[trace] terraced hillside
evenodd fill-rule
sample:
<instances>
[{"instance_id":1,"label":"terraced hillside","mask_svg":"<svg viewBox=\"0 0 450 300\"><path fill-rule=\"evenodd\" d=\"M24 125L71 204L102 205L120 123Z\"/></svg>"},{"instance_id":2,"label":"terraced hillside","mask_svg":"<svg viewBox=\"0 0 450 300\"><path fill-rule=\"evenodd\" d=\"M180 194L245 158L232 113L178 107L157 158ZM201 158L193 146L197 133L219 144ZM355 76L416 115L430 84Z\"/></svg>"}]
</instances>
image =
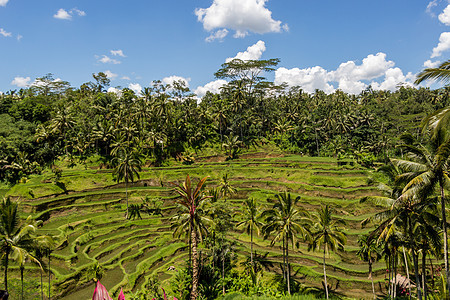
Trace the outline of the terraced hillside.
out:
<instances>
[{"instance_id":1,"label":"terraced hillside","mask_svg":"<svg viewBox=\"0 0 450 300\"><path fill-rule=\"evenodd\" d=\"M327 261L329 282L335 292L352 297L370 297L370 282L367 277L368 266L356 258L358 236L370 229L360 229L359 222L375 211L374 207L358 204L361 196L378 194L376 187L369 184L372 171L350 163L342 165L333 159L295 156L271 155L264 153L243 155L240 159L229 161L215 157L199 159L192 165L173 164L169 167L145 168L140 174L141 179L128 187L130 203L140 203L145 196L163 200L163 217L143 215L143 220L124 220L125 184L114 184L111 170L81 167L64 170L58 185L52 183L51 172L31 178L28 182L16 185L7 194L20 198L26 214L34 214L44 221L42 232L58 236L63 244L51 254L52 294L62 299L88 299L92 297L93 283L88 281L84 275L86 269L98 262L106 269L101 282L116 295L121 287L127 292L136 291L155 275L163 286L168 288L170 279L178 271L168 271L169 265L181 269L186 263L188 253L186 242L173 239L169 221L176 212L173 200L175 196L169 182L180 182L188 174L195 179L210 176L206 188L215 187L226 172L232 185L239 190L228 202L235 215L239 216L242 201L248 197L257 198L261 206L268 206L267 198L286 190L301 197L301 205L312 212L323 204L329 204L336 209L336 216L345 220L348 240L344 253L332 254ZM290 254L295 279L312 286L320 286L322 279L322 256L320 252L308 252L305 244ZM283 261L280 247L270 247L270 241L255 237L255 250L259 253L269 253L268 258L274 262L272 271L279 272L278 262ZM238 260L243 260L249 255L250 237L244 233L235 229L229 236L238 243ZM384 281L384 263L377 263L374 268L378 291ZM38 272L29 272L27 276L38 276Z\"/></svg>"}]
</instances>

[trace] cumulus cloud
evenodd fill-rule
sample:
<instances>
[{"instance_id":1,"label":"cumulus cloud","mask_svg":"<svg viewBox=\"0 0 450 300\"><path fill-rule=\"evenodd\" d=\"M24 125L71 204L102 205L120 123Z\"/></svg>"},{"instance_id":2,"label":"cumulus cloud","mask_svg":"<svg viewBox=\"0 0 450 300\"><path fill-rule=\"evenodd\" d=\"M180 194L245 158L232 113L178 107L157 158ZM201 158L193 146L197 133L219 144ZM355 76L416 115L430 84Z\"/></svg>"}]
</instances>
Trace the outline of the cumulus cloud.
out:
<instances>
[{"instance_id":1,"label":"cumulus cloud","mask_svg":"<svg viewBox=\"0 0 450 300\"><path fill-rule=\"evenodd\" d=\"M424 62L423 66L427 68L435 68L441 64L441 62L439 61L432 62L431 60L428 60Z\"/></svg>"},{"instance_id":2,"label":"cumulus cloud","mask_svg":"<svg viewBox=\"0 0 450 300\"><path fill-rule=\"evenodd\" d=\"M130 89L134 91L136 93L134 94L139 94L142 90L142 86L138 83L130 83L128 87Z\"/></svg>"},{"instance_id":3,"label":"cumulus cloud","mask_svg":"<svg viewBox=\"0 0 450 300\"><path fill-rule=\"evenodd\" d=\"M184 83L186 87L189 87L189 84L190 78L185 78L180 76L172 75L173 76L166 77L162 79L163 84L172 85L174 81L180 81Z\"/></svg>"},{"instance_id":4,"label":"cumulus cloud","mask_svg":"<svg viewBox=\"0 0 450 300\"><path fill-rule=\"evenodd\" d=\"M390 91L396 90L399 85L403 85L412 86L412 81L416 78L414 77L416 76L409 72L405 76L403 73L401 69L397 67L395 68L391 68L386 71L384 81L380 83L376 82L372 82L371 85L373 89L378 90L392 90Z\"/></svg>"},{"instance_id":5,"label":"cumulus cloud","mask_svg":"<svg viewBox=\"0 0 450 300\"><path fill-rule=\"evenodd\" d=\"M439 21L446 25L450 25L450 5L448 5L438 17Z\"/></svg>"},{"instance_id":6,"label":"cumulus cloud","mask_svg":"<svg viewBox=\"0 0 450 300\"><path fill-rule=\"evenodd\" d=\"M272 32L280 32L288 27L282 25L282 22L272 18L272 12L265 7L267 0L214 0L212 4L209 8L196 8L195 13L199 22L203 23L203 28L209 32L222 29L230 29L235 31L234 37L245 37L250 32L262 34Z\"/></svg>"},{"instance_id":7,"label":"cumulus cloud","mask_svg":"<svg viewBox=\"0 0 450 300\"><path fill-rule=\"evenodd\" d=\"M11 37L12 35L12 33L10 32L5 31L3 28L0 28L0 35L4 36L5 37Z\"/></svg>"},{"instance_id":8,"label":"cumulus cloud","mask_svg":"<svg viewBox=\"0 0 450 300\"><path fill-rule=\"evenodd\" d=\"M344 79L352 81L368 80L382 76L387 70L396 64L392 61L386 61L386 54L380 52L375 55L371 54L364 58L361 65L356 65L355 61L350 61L341 64L336 71L331 72L332 77L337 81Z\"/></svg>"},{"instance_id":9,"label":"cumulus cloud","mask_svg":"<svg viewBox=\"0 0 450 300\"><path fill-rule=\"evenodd\" d=\"M217 80L210 82L203 86L199 86L195 89L194 93L200 98L201 98L206 95L207 92L218 93L220 92L220 88L227 84L227 81L222 79L218 79L220 80Z\"/></svg>"},{"instance_id":10,"label":"cumulus cloud","mask_svg":"<svg viewBox=\"0 0 450 300\"><path fill-rule=\"evenodd\" d=\"M107 90L107 92L112 93L114 93L120 96L122 95L122 91L119 89L115 87L109 87Z\"/></svg>"},{"instance_id":11,"label":"cumulus cloud","mask_svg":"<svg viewBox=\"0 0 450 300\"><path fill-rule=\"evenodd\" d=\"M296 68L288 69L283 67L279 68L275 71L275 78L274 83L278 85L286 83L290 86L299 86L307 92L312 93L317 89L322 90L327 93L330 93L334 91L334 87L328 83L329 79L328 71L319 66L315 66L315 67L303 69Z\"/></svg>"},{"instance_id":12,"label":"cumulus cloud","mask_svg":"<svg viewBox=\"0 0 450 300\"><path fill-rule=\"evenodd\" d=\"M11 85L14 85L18 87L23 88L28 87L30 84L31 78L29 77L23 77L17 76L19 77L15 77L11 83Z\"/></svg>"},{"instance_id":13,"label":"cumulus cloud","mask_svg":"<svg viewBox=\"0 0 450 300\"><path fill-rule=\"evenodd\" d=\"M67 20L71 20L74 15L82 16L86 16L86 14L84 11L74 8L68 11L62 8L60 8L57 12L57 13L52 16L57 19Z\"/></svg>"},{"instance_id":14,"label":"cumulus cloud","mask_svg":"<svg viewBox=\"0 0 450 300\"><path fill-rule=\"evenodd\" d=\"M226 62L228 62L234 59L249 60L256 60L260 59L263 53L266 49L265 44L262 40L259 41L253 45L248 47L246 51L242 52L238 52L236 56L232 58L228 58L227 57Z\"/></svg>"},{"instance_id":15,"label":"cumulus cloud","mask_svg":"<svg viewBox=\"0 0 450 300\"><path fill-rule=\"evenodd\" d=\"M103 73L107 76L107 78L111 80L115 80L118 76L118 74L116 74L110 71L111 70L107 70Z\"/></svg>"},{"instance_id":16,"label":"cumulus cloud","mask_svg":"<svg viewBox=\"0 0 450 300\"><path fill-rule=\"evenodd\" d=\"M363 59L361 64L357 64L353 61L349 61L341 64L336 70L328 71L319 66L302 69L296 68L289 69L285 68L280 68L275 71L275 84L279 84L286 83L290 86L299 86L307 92L312 93L317 89L330 93L334 91L336 87L345 92L352 94L358 94L370 84L375 89L395 90L399 84L413 85L414 75L410 73L404 75L401 69L394 67L395 63L386 59L386 54L382 53L378 53L375 55L369 55Z\"/></svg>"},{"instance_id":17,"label":"cumulus cloud","mask_svg":"<svg viewBox=\"0 0 450 300\"><path fill-rule=\"evenodd\" d=\"M113 59L105 55L100 56L102 57L96 56L99 62L106 64L108 63L113 64L120 64L121 62L115 59Z\"/></svg>"},{"instance_id":18,"label":"cumulus cloud","mask_svg":"<svg viewBox=\"0 0 450 300\"><path fill-rule=\"evenodd\" d=\"M126 57L123 52L123 51L119 49L120 50L110 50L110 52L113 56L117 56Z\"/></svg>"},{"instance_id":19,"label":"cumulus cloud","mask_svg":"<svg viewBox=\"0 0 450 300\"><path fill-rule=\"evenodd\" d=\"M205 39L207 42L211 42L215 40L223 41L222 40L228 35L228 30L226 29L220 29L222 30L217 30L217 31L213 33Z\"/></svg>"},{"instance_id":20,"label":"cumulus cloud","mask_svg":"<svg viewBox=\"0 0 450 300\"><path fill-rule=\"evenodd\" d=\"M9 0L0 0L0 6L6 6L6 4L7 4Z\"/></svg>"},{"instance_id":21,"label":"cumulus cloud","mask_svg":"<svg viewBox=\"0 0 450 300\"><path fill-rule=\"evenodd\" d=\"M433 47L431 58L441 56L442 52L444 52L450 49L450 32L442 32L440 36L438 45L434 48Z\"/></svg>"}]
</instances>

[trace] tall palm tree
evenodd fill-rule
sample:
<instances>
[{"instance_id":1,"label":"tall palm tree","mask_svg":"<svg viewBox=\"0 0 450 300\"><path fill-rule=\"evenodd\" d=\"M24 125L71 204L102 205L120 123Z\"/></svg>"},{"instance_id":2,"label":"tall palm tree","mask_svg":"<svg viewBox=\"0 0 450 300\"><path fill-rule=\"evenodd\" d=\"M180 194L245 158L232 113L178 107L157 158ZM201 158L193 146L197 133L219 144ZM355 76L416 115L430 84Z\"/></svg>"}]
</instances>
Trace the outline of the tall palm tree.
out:
<instances>
[{"instance_id":1,"label":"tall palm tree","mask_svg":"<svg viewBox=\"0 0 450 300\"><path fill-rule=\"evenodd\" d=\"M207 176L200 180L194 189L191 185L191 181L189 175L187 175L184 184L178 184L172 183L175 187L174 191L182 197L177 201L188 215L189 229L191 240L192 264L192 281L191 300L197 299L198 293L199 269L197 247L199 231L198 230L199 225L198 221L200 216L198 208L204 200L210 198L210 196L203 196L202 188L207 178Z\"/></svg>"},{"instance_id":2,"label":"tall palm tree","mask_svg":"<svg viewBox=\"0 0 450 300\"><path fill-rule=\"evenodd\" d=\"M441 217L444 245L444 259L448 291L450 288L450 274L448 258L448 239L444 187L450 182L448 171L450 164L450 139L444 128L436 129L427 145L402 145L411 159L412 160L402 159L392 159L393 164L405 173L398 176L398 180L407 182L402 192L401 198L410 199L416 198L425 199L434 193L436 185L438 187L440 196Z\"/></svg>"},{"instance_id":3,"label":"tall palm tree","mask_svg":"<svg viewBox=\"0 0 450 300\"><path fill-rule=\"evenodd\" d=\"M373 277L372 268L373 263L377 261L381 258L381 250L375 239L370 237L369 235L362 235L358 240L359 249L356 254L362 260L368 262L369 266L369 277L371 280L374 299L376 299Z\"/></svg>"},{"instance_id":4,"label":"tall palm tree","mask_svg":"<svg viewBox=\"0 0 450 300\"><path fill-rule=\"evenodd\" d=\"M297 235L300 234L301 238L305 239L308 234L308 223L307 212L297 206L300 199L300 196L293 198L290 193L286 192L277 194L272 208L263 212L262 217L265 219L266 225L262 228L266 238L273 234L271 246L280 240L282 243L284 265L284 277L286 278L287 282L288 293L290 294L290 276L289 253L289 244L290 242L293 248L297 241Z\"/></svg>"},{"instance_id":5,"label":"tall palm tree","mask_svg":"<svg viewBox=\"0 0 450 300\"><path fill-rule=\"evenodd\" d=\"M135 155L137 154L132 153L127 149L122 149L118 152L118 156L114 159L117 161L117 165L112 174L117 176L117 180L118 184L121 180L125 180L126 190L126 201L127 207L125 217L127 220L128 216L128 212L129 208L128 201L128 182L134 182L134 177L140 178L138 171L141 171L141 163L140 159Z\"/></svg>"},{"instance_id":6,"label":"tall palm tree","mask_svg":"<svg viewBox=\"0 0 450 300\"><path fill-rule=\"evenodd\" d=\"M9 197L4 199L0 204L0 250L3 254L4 264L4 276L5 290L8 290L8 267L10 258L13 258L19 261L24 260L23 257L30 256L29 252L33 248L34 242L31 234L35 232L37 228L37 223L29 217L23 222L20 221L18 210L18 203L12 201Z\"/></svg>"},{"instance_id":7,"label":"tall palm tree","mask_svg":"<svg viewBox=\"0 0 450 300\"><path fill-rule=\"evenodd\" d=\"M35 239L35 256L41 263L45 255L49 254L50 251L55 248L55 241L52 236L44 235L40 235L42 236L37 236ZM40 273L40 277L41 285L40 283L41 295L41 300L45 299L44 298L43 291L43 270L41 267ZM47 266L49 270L49 280L50 278L50 259L49 261L49 265ZM50 281L49 283L49 289L50 287ZM50 296L49 294L49 298L50 300Z\"/></svg>"},{"instance_id":8,"label":"tall palm tree","mask_svg":"<svg viewBox=\"0 0 450 300\"><path fill-rule=\"evenodd\" d=\"M332 219L332 210L327 204L325 207L321 207L313 218L313 225L311 229L311 235L309 243L308 250L315 250L323 247L323 259L324 283L327 299L329 298L328 293L326 270L326 254L330 251L343 250L346 240L346 236L342 229L337 225L340 223L345 223L340 219Z\"/></svg>"},{"instance_id":9,"label":"tall palm tree","mask_svg":"<svg viewBox=\"0 0 450 300\"><path fill-rule=\"evenodd\" d=\"M255 271L254 267L253 256L253 230L256 229L258 235L260 235L263 224L259 219L261 214L258 209L256 204L256 200L253 198L249 198L245 200L242 213L242 220L237 225L238 228L245 228L246 232L250 235L251 241L251 256L250 254L251 261L252 271Z\"/></svg>"}]
</instances>

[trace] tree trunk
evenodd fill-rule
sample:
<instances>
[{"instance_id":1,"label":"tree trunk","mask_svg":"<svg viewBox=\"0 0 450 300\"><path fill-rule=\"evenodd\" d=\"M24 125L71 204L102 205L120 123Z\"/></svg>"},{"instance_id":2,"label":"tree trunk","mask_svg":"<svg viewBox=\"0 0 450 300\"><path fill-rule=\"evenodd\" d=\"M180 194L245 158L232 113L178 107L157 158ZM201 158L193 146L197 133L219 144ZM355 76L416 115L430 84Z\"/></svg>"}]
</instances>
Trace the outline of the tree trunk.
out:
<instances>
[{"instance_id":1,"label":"tree trunk","mask_svg":"<svg viewBox=\"0 0 450 300\"><path fill-rule=\"evenodd\" d=\"M5 267L4 276L5 290L8 291L8 280L7 282L8 277L7 272L8 274L8 269L9 255L9 251L6 251L5 256Z\"/></svg>"},{"instance_id":2,"label":"tree trunk","mask_svg":"<svg viewBox=\"0 0 450 300\"><path fill-rule=\"evenodd\" d=\"M372 260L373 259L369 258L369 276L371 280L372 288L374 299L376 299L375 289L374 287L374 283L372 271Z\"/></svg>"},{"instance_id":3,"label":"tree trunk","mask_svg":"<svg viewBox=\"0 0 450 300\"><path fill-rule=\"evenodd\" d=\"M128 181L126 178L126 210L125 219L128 219L128 188L127 190L128 186Z\"/></svg>"},{"instance_id":4,"label":"tree trunk","mask_svg":"<svg viewBox=\"0 0 450 300\"><path fill-rule=\"evenodd\" d=\"M51 267L50 269L51 261L51 253L49 253L48 258L49 262L48 267L48 284L49 282L48 289L48 299L50 300L51 298Z\"/></svg>"},{"instance_id":5,"label":"tree trunk","mask_svg":"<svg viewBox=\"0 0 450 300\"><path fill-rule=\"evenodd\" d=\"M397 295L397 253L396 249L393 254L393 271L394 269L393 276L394 276L393 285L394 299L396 299Z\"/></svg>"},{"instance_id":6,"label":"tree trunk","mask_svg":"<svg viewBox=\"0 0 450 300\"><path fill-rule=\"evenodd\" d=\"M197 236L196 231L192 224L191 225L191 229L192 257L192 283L191 300L196 300L198 295L197 289L198 289L199 274L198 265L197 241Z\"/></svg>"},{"instance_id":7,"label":"tree trunk","mask_svg":"<svg viewBox=\"0 0 450 300\"><path fill-rule=\"evenodd\" d=\"M286 275L287 279L288 295L291 295L290 288L290 270L289 259L288 252L289 244L287 240L286 247Z\"/></svg>"},{"instance_id":8,"label":"tree trunk","mask_svg":"<svg viewBox=\"0 0 450 300\"><path fill-rule=\"evenodd\" d=\"M225 280L224 282L225 276L225 254L223 251L222 260L222 281L223 295L225 295Z\"/></svg>"},{"instance_id":9,"label":"tree trunk","mask_svg":"<svg viewBox=\"0 0 450 300\"><path fill-rule=\"evenodd\" d=\"M326 298L327 300L329 299L328 292L327 280L326 271L326 246L324 245L323 262L324 279L325 288L326 294Z\"/></svg>"},{"instance_id":10,"label":"tree trunk","mask_svg":"<svg viewBox=\"0 0 450 300\"><path fill-rule=\"evenodd\" d=\"M420 300L422 300L422 297L420 283L419 274L417 257L415 251L414 247L412 246L412 242L411 240L411 244L412 250L411 248L413 258L414 270L415 271L416 283L418 298ZM412 235L410 232L411 237L412 239Z\"/></svg>"},{"instance_id":11,"label":"tree trunk","mask_svg":"<svg viewBox=\"0 0 450 300\"><path fill-rule=\"evenodd\" d=\"M440 186L441 200L442 222L443 235L444 245L444 254L443 252L444 258L446 276L447 288L447 292L450 292L450 277L448 259L448 239L447 232L446 215L445 204L444 185L443 180L441 177L439 181Z\"/></svg>"},{"instance_id":12,"label":"tree trunk","mask_svg":"<svg viewBox=\"0 0 450 300\"><path fill-rule=\"evenodd\" d=\"M423 293L423 299L426 300L427 298L427 292L426 275L426 253L425 249L423 249L422 256L422 275Z\"/></svg>"},{"instance_id":13,"label":"tree trunk","mask_svg":"<svg viewBox=\"0 0 450 300\"><path fill-rule=\"evenodd\" d=\"M286 280L286 264L285 247L285 240L283 236L282 247L283 264L282 270L283 272L283 277L286 283L287 278Z\"/></svg>"},{"instance_id":14,"label":"tree trunk","mask_svg":"<svg viewBox=\"0 0 450 300\"><path fill-rule=\"evenodd\" d=\"M24 267L22 266L20 267L21 283L21 300L25 299L24 298L24 284L23 277Z\"/></svg>"},{"instance_id":15,"label":"tree trunk","mask_svg":"<svg viewBox=\"0 0 450 300\"><path fill-rule=\"evenodd\" d=\"M251 266L253 273L255 270L254 271L253 255L253 232L252 228L253 230L253 225L251 225L250 233L251 239Z\"/></svg>"},{"instance_id":16,"label":"tree trunk","mask_svg":"<svg viewBox=\"0 0 450 300\"><path fill-rule=\"evenodd\" d=\"M409 295L409 299L411 299L411 284L410 280L408 264L406 255L405 250L404 246L403 248L402 246L403 251L404 261L405 261L405 265L407 276L408 281Z\"/></svg>"},{"instance_id":17,"label":"tree trunk","mask_svg":"<svg viewBox=\"0 0 450 300\"><path fill-rule=\"evenodd\" d=\"M44 300L43 291L43 276L42 271L41 269L40 276L40 281L41 281L40 285L41 295L41 300Z\"/></svg>"}]
</instances>

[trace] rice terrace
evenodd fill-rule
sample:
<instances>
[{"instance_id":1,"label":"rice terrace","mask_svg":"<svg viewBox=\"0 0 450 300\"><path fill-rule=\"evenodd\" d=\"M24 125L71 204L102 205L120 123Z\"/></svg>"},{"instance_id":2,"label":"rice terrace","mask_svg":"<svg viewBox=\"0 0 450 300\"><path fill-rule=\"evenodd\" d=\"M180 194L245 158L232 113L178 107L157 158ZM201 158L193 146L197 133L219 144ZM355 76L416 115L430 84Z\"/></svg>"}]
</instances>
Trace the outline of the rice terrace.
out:
<instances>
[{"instance_id":1,"label":"rice terrace","mask_svg":"<svg viewBox=\"0 0 450 300\"><path fill-rule=\"evenodd\" d=\"M188 255L186 239L174 239L172 233L171 220L176 212L173 189L169 182L181 182L188 173L194 181L207 176L206 189L219 188L224 175L228 176L228 183L237 190L225 200L233 219L239 222L245 198L255 198L259 206L270 206L268 199L283 191L289 191L292 195L301 197L300 206L311 212L326 203L335 209L337 217L345 221L348 240L344 252L330 255L327 262L329 283L334 292L343 295L359 297L370 292L370 282L367 278L367 265L356 257L358 236L368 231L360 229L360 222L376 210L370 205L359 205L359 199L364 196L378 194L376 186L370 183L371 170L348 162L339 166L337 159L305 157L266 152L251 152L242 158L227 162L224 157L200 159L191 165L174 164L168 167L144 168L140 174L140 179L128 187L129 203L139 205L145 199L161 208L161 215L150 215L141 213L142 218L124 220L125 198L125 187L123 183L115 184L110 170L95 168L93 163L87 170L82 166L64 170L59 182L66 188L61 189L52 182L53 173L49 172L30 178L26 183L16 185L7 195L19 197L25 214L32 213L45 222L38 232L61 237L65 240L51 255L52 285L55 289L54 294L65 299L87 299L92 295L94 283L83 274L96 264L100 264L104 272L101 281L114 295L123 287L128 292L136 292L154 279L172 295L170 281L185 268ZM290 253L290 261L294 280L313 286L320 287L323 275L321 252L308 252L305 244ZM269 241L254 234L254 254L265 258L267 271L280 272L282 253L279 242L272 248ZM243 264L249 254L249 236L242 231L232 227L226 234L226 239L233 243L235 254L233 262L238 270L244 270ZM380 262L374 266L375 282L384 286L385 264ZM37 271L25 270L25 277L33 276ZM209 250L204 249L204 256L209 256Z\"/></svg>"}]
</instances>

